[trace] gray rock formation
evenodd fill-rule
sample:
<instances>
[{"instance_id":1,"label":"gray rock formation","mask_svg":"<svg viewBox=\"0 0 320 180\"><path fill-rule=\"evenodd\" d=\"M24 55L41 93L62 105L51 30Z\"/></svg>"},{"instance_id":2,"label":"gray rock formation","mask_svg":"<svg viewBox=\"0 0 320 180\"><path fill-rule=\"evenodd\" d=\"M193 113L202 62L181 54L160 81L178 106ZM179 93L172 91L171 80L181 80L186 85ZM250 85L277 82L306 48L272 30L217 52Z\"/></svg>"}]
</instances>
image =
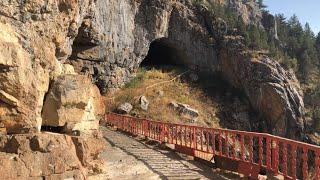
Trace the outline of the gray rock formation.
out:
<instances>
[{"instance_id":1,"label":"gray rock formation","mask_svg":"<svg viewBox=\"0 0 320 180\"><path fill-rule=\"evenodd\" d=\"M170 106L179 112L180 115L185 117L191 120L195 120L199 115L199 114L198 110L197 110L193 108L189 106L191 105L175 102L170 102L169 106Z\"/></svg>"},{"instance_id":2,"label":"gray rock formation","mask_svg":"<svg viewBox=\"0 0 320 180\"><path fill-rule=\"evenodd\" d=\"M239 42L241 42L241 37L225 37L220 51L221 69L226 79L235 87L243 90L247 96L252 106L265 120L266 126L262 129L273 134L294 138L301 139L304 131L304 109L303 94L300 88L299 83L293 72L285 71L280 65L280 64L266 56L255 55L243 49L243 48Z\"/></svg>"},{"instance_id":3,"label":"gray rock formation","mask_svg":"<svg viewBox=\"0 0 320 180\"><path fill-rule=\"evenodd\" d=\"M257 1L255 0L204 0L204 2L212 5L219 4L222 6L226 7L226 8L231 10L236 13L242 18L244 23L249 24L253 24L259 26L261 26L262 12Z\"/></svg>"},{"instance_id":4,"label":"gray rock formation","mask_svg":"<svg viewBox=\"0 0 320 180\"><path fill-rule=\"evenodd\" d=\"M117 112L121 114L129 114L133 108L133 106L129 103L125 103L123 104L122 104L117 108Z\"/></svg>"},{"instance_id":5,"label":"gray rock formation","mask_svg":"<svg viewBox=\"0 0 320 180\"><path fill-rule=\"evenodd\" d=\"M149 102L145 96L141 96L139 99L139 101L141 109L145 110L146 112L148 110Z\"/></svg>"}]
</instances>

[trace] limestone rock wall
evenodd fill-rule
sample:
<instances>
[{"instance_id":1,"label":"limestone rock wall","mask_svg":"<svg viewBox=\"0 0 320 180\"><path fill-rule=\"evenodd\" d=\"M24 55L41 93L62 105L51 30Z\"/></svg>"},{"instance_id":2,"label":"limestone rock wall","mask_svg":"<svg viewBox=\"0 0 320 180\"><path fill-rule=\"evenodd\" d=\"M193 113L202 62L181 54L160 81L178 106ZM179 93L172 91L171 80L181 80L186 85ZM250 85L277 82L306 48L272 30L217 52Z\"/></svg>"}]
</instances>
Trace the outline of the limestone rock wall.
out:
<instances>
[{"instance_id":1,"label":"limestone rock wall","mask_svg":"<svg viewBox=\"0 0 320 180\"><path fill-rule=\"evenodd\" d=\"M51 1L33 0L31 1L5 0L0 2L0 42L1 46L0 59L0 87L1 91L0 102L0 121L4 124L7 129L8 133L25 133L30 131L39 131L42 123L41 114L45 93L48 91L50 80L62 73L64 65L59 60L66 59L71 52L71 44L73 37L82 21L82 17L90 2L88 1Z\"/></svg>"},{"instance_id":2,"label":"limestone rock wall","mask_svg":"<svg viewBox=\"0 0 320 180\"><path fill-rule=\"evenodd\" d=\"M77 72L89 74L93 77L93 81L97 84L100 90L104 93L111 90L116 89L128 81L147 54L152 41L163 38L174 45L179 47L179 50L187 53L184 64L202 65L206 68L209 63L212 69L216 58L216 54L208 44L209 41L206 30L194 13L189 7L193 8L189 1L185 1L184 4L173 1L156 0L148 1L137 1L133 0L119 1L112 1L98 0L91 6L89 14L86 18L73 45L74 49L83 49L83 43L91 46L77 52L72 56L68 62L74 66ZM205 63L197 61L197 59L204 59Z\"/></svg>"},{"instance_id":3,"label":"limestone rock wall","mask_svg":"<svg viewBox=\"0 0 320 180\"><path fill-rule=\"evenodd\" d=\"M92 84L90 79L85 76L77 75L63 75L58 77L52 84L46 97L43 108L42 115L42 126L60 127L64 127L63 131L66 133L77 132L88 134L92 134L99 129L99 121L103 116L105 112L105 108L103 100L101 96L98 88Z\"/></svg>"},{"instance_id":4,"label":"limestone rock wall","mask_svg":"<svg viewBox=\"0 0 320 180\"><path fill-rule=\"evenodd\" d=\"M233 56L242 52L232 49L239 41L233 41L224 46L225 34L221 34L218 19L204 8L193 5L191 0L118 0L49 0L45 1L39 0L24 1L12 0L5 0L0 2L0 46L5 48L0 49L0 121L4 123L9 132L21 132L39 129L42 124L41 112L43 108L45 93L49 90L50 82L54 82L57 77L69 72L67 64L71 64L77 73L89 76L98 87L102 93L114 90L120 87L131 78L147 54L151 42L157 39L164 39L185 54L183 64L204 71L222 72L231 84L244 90L251 101L252 107L264 117L273 122L269 131L279 135L292 135L274 130L274 127L284 127L288 128L287 124L295 124L299 125L297 132L303 129L303 104L299 92L299 86L294 76L289 76L283 69L268 58L259 59L264 66L254 66L254 63L247 64L248 59L243 56ZM275 94L275 100L269 103L275 103L282 111L272 107L264 100L269 94ZM250 89L265 86L268 90L260 99L256 99L257 91ZM260 75L253 78L243 75L239 76L239 74ZM250 65L248 69L242 70L246 65ZM267 78L268 83L264 83ZM284 115L280 116L283 111Z\"/></svg>"},{"instance_id":5,"label":"limestone rock wall","mask_svg":"<svg viewBox=\"0 0 320 180\"><path fill-rule=\"evenodd\" d=\"M262 12L256 0L207 0L207 2L212 3L218 3L235 12L241 17L242 17L244 23L249 24L253 24L259 26L261 26Z\"/></svg>"}]
</instances>

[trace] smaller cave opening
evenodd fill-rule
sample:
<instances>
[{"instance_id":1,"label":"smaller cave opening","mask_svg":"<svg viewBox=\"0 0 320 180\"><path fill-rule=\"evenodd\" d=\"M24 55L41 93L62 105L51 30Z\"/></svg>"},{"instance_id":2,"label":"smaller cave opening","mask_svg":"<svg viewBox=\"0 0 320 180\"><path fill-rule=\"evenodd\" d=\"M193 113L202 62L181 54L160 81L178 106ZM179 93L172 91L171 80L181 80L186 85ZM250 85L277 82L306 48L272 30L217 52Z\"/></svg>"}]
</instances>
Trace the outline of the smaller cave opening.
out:
<instances>
[{"instance_id":1,"label":"smaller cave opening","mask_svg":"<svg viewBox=\"0 0 320 180\"><path fill-rule=\"evenodd\" d=\"M64 126L41 126L41 132L48 132L57 133L61 134L64 133Z\"/></svg>"},{"instance_id":2,"label":"smaller cave opening","mask_svg":"<svg viewBox=\"0 0 320 180\"><path fill-rule=\"evenodd\" d=\"M167 39L166 38L162 38L160 39L154 40L150 45L149 50L147 55L140 65L140 66L145 67L152 67L171 66L186 66L185 63L185 59L186 61L187 57L181 48L171 42Z\"/></svg>"}]
</instances>

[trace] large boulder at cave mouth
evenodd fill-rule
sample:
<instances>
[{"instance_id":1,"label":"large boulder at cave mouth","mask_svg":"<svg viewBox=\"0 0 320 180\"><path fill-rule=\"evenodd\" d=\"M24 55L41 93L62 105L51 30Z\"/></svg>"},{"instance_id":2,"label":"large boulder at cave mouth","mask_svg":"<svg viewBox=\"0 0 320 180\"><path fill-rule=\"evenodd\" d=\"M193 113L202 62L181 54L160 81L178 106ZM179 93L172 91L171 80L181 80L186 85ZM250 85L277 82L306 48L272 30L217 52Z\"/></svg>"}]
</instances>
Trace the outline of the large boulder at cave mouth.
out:
<instances>
[{"instance_id":1,"label":"large boulder at cave mouth","mask_svg":"<svg viewBox=\"0 0 320 180\"><path fill-rule=\"evenodd\" d=\"M98 88L92 84L91 80L87 76L77 75L64 75L58 77L52 84L50 89L47 95L44 103L42 115L43 121L43 126L60 127L64 127L65 133L78 132L87 134L91 134L98 129L99 125L99 121L105 111L104 104Z\"/></svg>"}]
</instances>

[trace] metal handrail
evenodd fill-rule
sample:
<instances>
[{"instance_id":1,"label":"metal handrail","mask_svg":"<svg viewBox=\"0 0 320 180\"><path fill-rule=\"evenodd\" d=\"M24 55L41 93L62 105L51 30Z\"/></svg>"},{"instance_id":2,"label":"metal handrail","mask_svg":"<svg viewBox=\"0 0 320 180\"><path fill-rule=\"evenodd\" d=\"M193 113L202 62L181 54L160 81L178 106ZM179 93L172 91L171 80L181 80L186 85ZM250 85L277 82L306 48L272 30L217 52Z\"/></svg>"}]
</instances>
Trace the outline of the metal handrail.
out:
<instances>
[{"instance_id":1,"label":"metal handrail","mask_svg":"<svg viewBox=\"0 0 320 180\"><path fill-rule=\"evenodd\" d=\"M202 127L198 126L170 123L138 118L112 113L107 113L105 119L108 123L124 131L137 135L142 135L158 141L175 145L186 152L190 152L194 155L196 151L207 153L215 157L221 157L244 164L244 166L239 165L238 172L253 177L257 176L260 170L264 169L275 174L283 175L287 179L320 179L320 147L318 146L280 137L265 133L260 133L234 130ZM252 169L257 169L254 174ZM248 165L253 167L248 169Z\"/></svg>"}]
</instances>

